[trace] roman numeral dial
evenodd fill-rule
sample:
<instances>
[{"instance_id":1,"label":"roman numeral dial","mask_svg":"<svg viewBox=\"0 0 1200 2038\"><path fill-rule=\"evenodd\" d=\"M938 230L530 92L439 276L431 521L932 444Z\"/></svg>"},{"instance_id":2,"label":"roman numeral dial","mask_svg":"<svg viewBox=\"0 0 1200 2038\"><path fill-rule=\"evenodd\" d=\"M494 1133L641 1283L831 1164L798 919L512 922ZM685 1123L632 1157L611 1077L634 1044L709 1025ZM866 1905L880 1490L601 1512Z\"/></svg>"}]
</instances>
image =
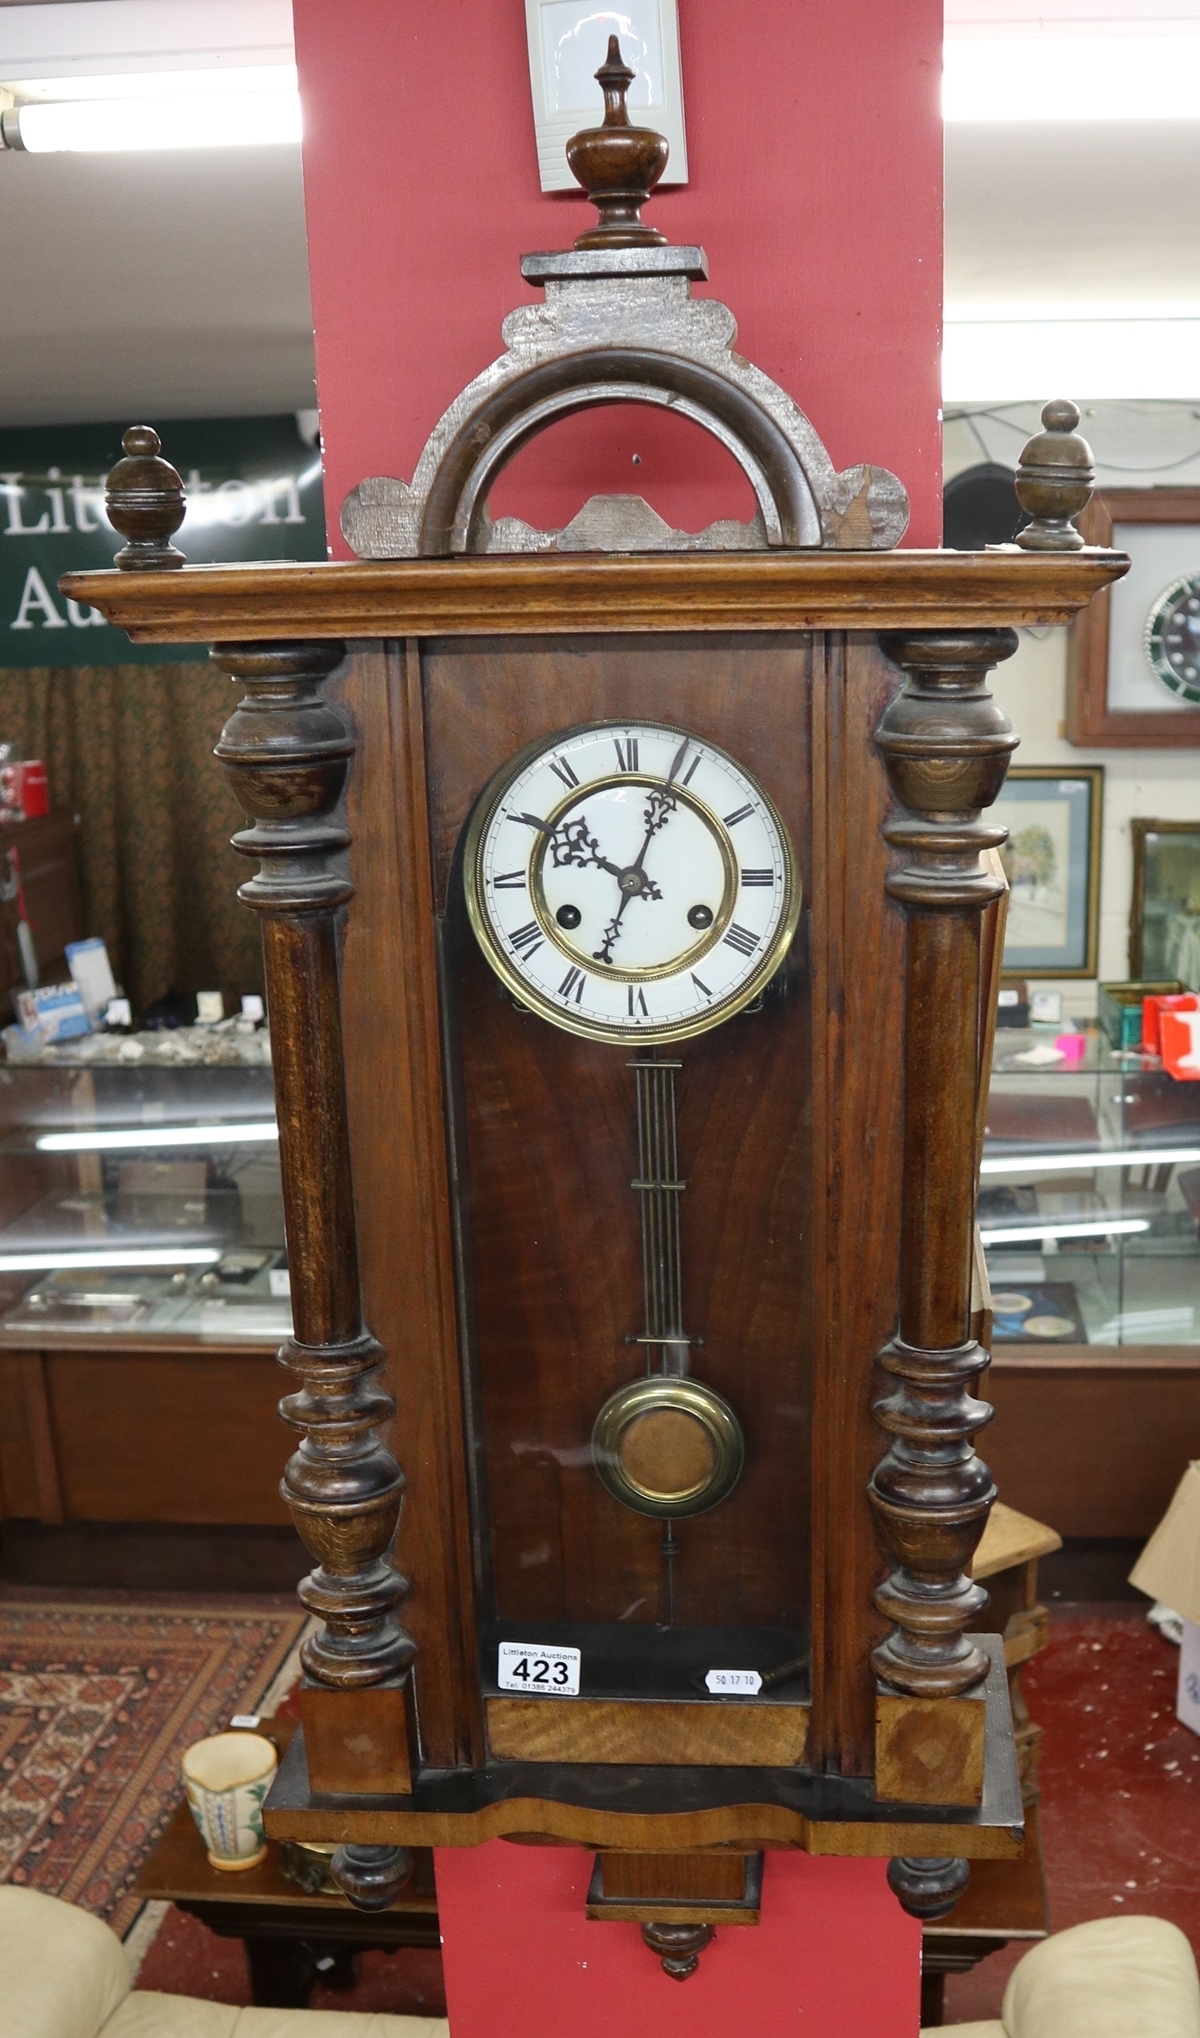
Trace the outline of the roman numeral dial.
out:
<instances>
[{"instance_id":1,"label":"roman numeral dial","mask_svg":"<svg viewBox=\"0 0 1200 2038\"><path fill-rule=\"evenodd\" d=\"M797 863L783 820L756 777L702 732L640 721L600 723L553 733L507 762L484 789L469 822L462 853L466 904L483 955L523 1008L571 1032L618 1044L679 1041L729 1019L755 998L785 960L801 907Z\"/></svg>"}]
</instances>

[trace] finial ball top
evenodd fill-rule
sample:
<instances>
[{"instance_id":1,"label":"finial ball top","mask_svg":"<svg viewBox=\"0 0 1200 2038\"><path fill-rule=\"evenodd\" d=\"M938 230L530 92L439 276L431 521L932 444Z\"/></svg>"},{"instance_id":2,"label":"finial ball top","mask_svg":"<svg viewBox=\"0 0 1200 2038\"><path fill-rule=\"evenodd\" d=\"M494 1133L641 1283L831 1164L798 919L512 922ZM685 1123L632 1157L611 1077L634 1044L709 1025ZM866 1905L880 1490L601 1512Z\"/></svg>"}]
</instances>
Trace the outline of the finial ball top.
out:
<instances>
[{"instance_id":1,"label":"finial ball top","mask_svg":"<svg viewBox=\"0 0 1200 2038\"><path fill-rule=\"evenodd\" d=\"M123 456L110 471L106 481L105 510L111 524L127 541L113 561L120 570L167 570L183 566L184 555L169 541L186 516L186 496L180 475L170 463L160 457L161 440L157 432L147 424L129 427L122 436Z\"/></svg>"},{"instance_id":2,"label":"finial ball top","mask_svg":"<svg viewBox=\"0 0 1200 2038\"><path fill-rule=\"evenodd\" d=\"M1043 429L1024 446L1015 478L1016 497L1031 521L1017 533L1016 544L1025 551L1066 551L1082 549L1084 541L1073 521L1088 504L1096 479L1090 445L1074 431L1081 418L1077 404L1062 398L1047 403L1041 413Z\"/></svg>"},{"instance_id":3,"label":"finial ball top","mask_svg":"<svg viewBox=\"0 0 1200 2038\"><path fill-rule=\"evenodd\" d=\"M161 441L159 435L153 428L146 425L134 425L126 430L122 438L122 446L124 454L129 457L156 456L161 452Z\"/></svg>"},{"instance_id":4,"label":"finial ball top","mask_svg":"<svg viewBox=\"0 0 1200 2038\"><path fill-rule=\"evenodd\" d=\"M1061 398L1049 401L1043 408L1041 416L1043 426L1050 430L1068 432L1073 432L1079 423L1081 414L1077 405L1068 399Z\"/></svg>"}]
</instances>

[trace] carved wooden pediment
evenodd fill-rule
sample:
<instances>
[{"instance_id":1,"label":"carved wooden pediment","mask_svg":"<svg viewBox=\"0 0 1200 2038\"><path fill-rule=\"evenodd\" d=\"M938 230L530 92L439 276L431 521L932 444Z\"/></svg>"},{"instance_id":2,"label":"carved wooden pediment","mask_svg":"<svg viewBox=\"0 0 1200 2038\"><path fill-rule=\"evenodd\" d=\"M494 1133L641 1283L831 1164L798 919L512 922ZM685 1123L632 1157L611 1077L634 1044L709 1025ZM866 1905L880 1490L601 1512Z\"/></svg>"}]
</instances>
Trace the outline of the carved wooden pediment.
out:
<instances>
[{"instance_id":1,"label":"carved wooden pediment","mask_svg":"<svg viewBox=\"0 0 1200 2038\"><path fill-rule=\"evenodd\" d=\"M692 298L691 283L708 278L707 257L699 247L672 247L640 218L640 208L666 164L664 138L630 123L624 97L630 79L613 37L607 64L596 74L605 94L605 122L572 138L567 159L601 215L569 251L527 255L520 266L524 280L544 287L545 303L519 306L502 323L506 351L467 386L442 415L423 449L411 482L388 476L367 478L350 491L340 512L343 535L359 558L441 557L484 552L830 549L888 550L906 530L910 507L901 481L885 469L862 464L838 473L812 424L785 390L733 350L737 332L734 314L718 300ZM655 404L688 418L723 443L751 482L758 508L749 523L716 523L699 535L673 530L635 497L592 498L562 532L541 532L513 517L492 524L486 505L496 476L528 440L574 411L618 403Z\"/></svg>"},{"instance_id":2,"label":"carved wooden pediment","mask_svg":"<svg viewBox=\"0 0 1200 2038\"><path fill-rule=\"evenodd\" d=\"M637 248L530 255L521 264L526 279L544 284L546 302L518 307L503 322L506 352L465 388L444 413L426 443L411 483L390 477L367 478L348 494L341 513L342 533L359 558L390 558L504 551L787 548L888 549L900 541L909 520L908 499L900 481L885 469L861 464L838 473L809 419L779 384L735 352L736 320L724 303L691 296L691 281L708 275L701 248ZM609 499L624 507L601 514L595 497L581 514L591 531L585 546L507 518L493 525L485 507L490 486L519 448L547 426L583 408L626 401L661 406L689 418L724 444L748 477L758 510L750 523L713 526L706 534L648 530L643 513L629 521L627 496Z\"/></svg>"}]
</instances>

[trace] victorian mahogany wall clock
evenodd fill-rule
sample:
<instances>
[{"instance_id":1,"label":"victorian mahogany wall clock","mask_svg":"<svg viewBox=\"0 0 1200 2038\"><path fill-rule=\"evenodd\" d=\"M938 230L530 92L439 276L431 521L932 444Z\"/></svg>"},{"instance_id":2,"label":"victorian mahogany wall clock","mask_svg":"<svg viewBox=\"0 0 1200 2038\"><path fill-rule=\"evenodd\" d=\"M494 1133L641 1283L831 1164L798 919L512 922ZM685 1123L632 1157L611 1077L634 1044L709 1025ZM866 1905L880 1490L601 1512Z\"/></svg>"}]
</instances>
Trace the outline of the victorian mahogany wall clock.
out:
<instances>
[{"instance_id":1,"label":"victorian mahogany wall clock","mask_svg":"<svg viewBox=\"0 0 1200 2038\"><path fill-rule=\"evenodd\" d=\"M1051 406L1021 475L1030 523L1017 545L979 554L898 551L907 505L897 478L868 464L839 473L794 400L738 353L727 308L690 295L704 251L670 246L637 215L663 151L625 117L619 54L601 69L606 125L576 139L571 157L601 216L570 251L524 259L546 297L505 320L506 348L437 422L412 479L364 479L342 513L355 564L179 569L179 482L143 429L110 479L111 517L129 540L112 575L73 576L69 590L145 641L216 639L214 658L245 690L217 749L251 821L237 845L261 864L241 895L263 916L296 1327L284 1415L299 1436L284 1490L317 1565L301 1594L324 1624L306 1648L303 1718L266 1812L275 1834L340 1842L335 1871L356 1903L387 1903L405 1880L408 1847L531 1834L592 1849L591 1915L637 1921L677 1978L721 1920L751 1923L774 1847L888 1856L900 1900L924 1916L950 1908L973 1856L1018 1853L1022 1825L999 1641L976 1632L985 1596L965 1575L993 1493L972 1439L985 1420L970 1282L983 921L998 899L991 806L1015 741L985 682L1023 623L1064 622L1124 567L1119 554L1085 549L1069 520L1088 493L1073 407ZM593 498L558 532L489 515L491 482L525 439L574 409L616 401L667 402L730 448L755 492L753 518L684 535L631 498Z\"/></svg>"}]
</instances>

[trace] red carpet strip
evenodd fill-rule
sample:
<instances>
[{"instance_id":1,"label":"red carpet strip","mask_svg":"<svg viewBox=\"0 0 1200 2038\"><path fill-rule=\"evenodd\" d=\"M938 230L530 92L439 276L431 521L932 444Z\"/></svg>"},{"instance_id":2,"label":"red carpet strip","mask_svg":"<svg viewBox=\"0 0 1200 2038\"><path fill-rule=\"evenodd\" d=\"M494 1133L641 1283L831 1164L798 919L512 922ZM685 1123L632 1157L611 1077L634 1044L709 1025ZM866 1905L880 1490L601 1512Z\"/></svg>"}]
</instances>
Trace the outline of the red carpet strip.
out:
<instances>
[{"instance_id":1,"label":"red carpet strip","mask_svg":"<svg viewBox=\"0 0 1200 2038\"><path fill-rule=\"evenodd\" d=\"M1092 1918L1137 1913L1163 1917L1180 1926L1200 1956L1200 1739L1176 1720L1174 1710L1179 1654L1143 1617L1082 1617L1053 1615L1048 1649L1027 1667L1023 1679L1031 1716L1044 1727L1041 1815L1051 1930L1059 1930ZM1014 1948L987 1958L971 1975L947 1977L946 2024L998 2016L1005 1982L1022 1949Z\"/></svg>"}]
</instances>

